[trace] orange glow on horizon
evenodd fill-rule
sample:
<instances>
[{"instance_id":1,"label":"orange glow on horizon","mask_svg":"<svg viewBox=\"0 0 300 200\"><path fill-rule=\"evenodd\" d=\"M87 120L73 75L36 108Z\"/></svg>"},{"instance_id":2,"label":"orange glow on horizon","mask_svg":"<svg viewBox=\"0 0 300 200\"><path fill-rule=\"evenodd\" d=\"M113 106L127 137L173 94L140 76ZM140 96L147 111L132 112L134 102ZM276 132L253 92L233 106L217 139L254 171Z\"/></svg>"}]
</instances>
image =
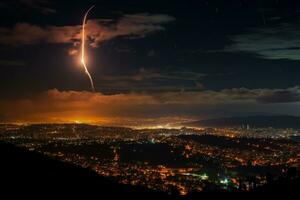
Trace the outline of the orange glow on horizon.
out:
<instances>
[{"instance_id":1,"label":"orange glow on horizon","mask_svg":"<svg viewBox=\"0 0 300 200\"><path fill-rule=\"evenodd\" d=\"M147 129L176 129L180 129L184 126L178 125L168 125L162 124L152 125L147 123L147 121L142 121L144 120L139 121L139 125L135 124L136 120L137 119L126 120L120 119L122 118L91 117L60 117L58 118L49 116L48 118L41 120L22 120L11 122L6 122L5 124L9 123L10 124L26 125L33 124L87 124L92 125L107 126L126 127L138 130Z\"/></svg>"}]
</instances>

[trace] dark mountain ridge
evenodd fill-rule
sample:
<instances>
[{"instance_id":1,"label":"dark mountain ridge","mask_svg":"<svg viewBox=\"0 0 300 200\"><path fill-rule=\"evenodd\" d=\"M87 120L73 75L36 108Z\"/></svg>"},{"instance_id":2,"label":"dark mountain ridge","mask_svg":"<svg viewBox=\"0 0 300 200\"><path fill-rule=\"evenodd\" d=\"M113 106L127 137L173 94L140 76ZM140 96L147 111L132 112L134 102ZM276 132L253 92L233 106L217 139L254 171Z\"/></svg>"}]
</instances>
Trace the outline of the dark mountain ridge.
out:
<instances>
[{"instance_id":1,"label":"dark mountain ridge","mask_svg":"<svg viewBox=\"0 0 300 200\"><path fill-rule=\"evenodd\" d=\"M242 127L242 126L246 127L247 125L251 127L262 128L270 127L277 128L291 128L300 129L300 117L292 116L248 116L244 117L238 117L224 118L212 119L196 121L184 124L187 126L193 126L195 127L199 126L206 127Z\"/></svg>"}]
</instances>

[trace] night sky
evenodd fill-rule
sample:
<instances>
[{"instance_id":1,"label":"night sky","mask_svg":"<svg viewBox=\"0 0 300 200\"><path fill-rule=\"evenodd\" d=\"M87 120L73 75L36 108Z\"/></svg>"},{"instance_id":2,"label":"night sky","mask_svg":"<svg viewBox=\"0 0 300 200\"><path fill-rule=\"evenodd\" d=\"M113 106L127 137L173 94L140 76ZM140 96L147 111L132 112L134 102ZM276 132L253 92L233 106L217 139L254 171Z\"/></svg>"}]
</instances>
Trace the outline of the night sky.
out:
<instances>
[{"instance_id":1,"label":"night sky","mask_svg":"<svg viewBox=\"0 0 300 200\"><path fill-rule=\"evenodd\" d=\"M1 91L0 102L0 122L84 122L117 125L155 125L170 126L187 121L219 117L261 115L291 115L300 116L300 1L296 0L190 0L184 1L144 0L75 0L71 1L29 0L0 1L0 87ZM84 14L91 5L96 7L89 13L87 24L87 58L88 68L94 80L96 92L92 93L89 81L80 63L81 27Z\"/></svg>"}]
</instances>

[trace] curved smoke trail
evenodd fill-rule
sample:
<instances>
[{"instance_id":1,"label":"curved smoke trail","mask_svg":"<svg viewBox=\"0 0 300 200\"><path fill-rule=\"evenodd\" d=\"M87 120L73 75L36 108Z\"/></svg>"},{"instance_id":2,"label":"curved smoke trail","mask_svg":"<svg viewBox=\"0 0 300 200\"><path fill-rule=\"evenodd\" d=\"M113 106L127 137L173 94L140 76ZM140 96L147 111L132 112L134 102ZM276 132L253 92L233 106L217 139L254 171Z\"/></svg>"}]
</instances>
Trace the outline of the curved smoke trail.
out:
<instances>
[{"instance_id":1,"label":"curved smoke trail","mask_svg":"<svg viewBox=\"0 0 300 200\"><path fill-rule=\"evenodd\" d=\"M93 92L95 92L95 90L93 81L92 77L89 72L86 65L85 58L85 30L86 20L89 13L95 6L93 4L93 6L89 8L89 9L86 13L84 17L82 28L82 46L81 51L82 49L81 56L81 62L90 81L91 87Z\"/></svg>"}]
</instances>

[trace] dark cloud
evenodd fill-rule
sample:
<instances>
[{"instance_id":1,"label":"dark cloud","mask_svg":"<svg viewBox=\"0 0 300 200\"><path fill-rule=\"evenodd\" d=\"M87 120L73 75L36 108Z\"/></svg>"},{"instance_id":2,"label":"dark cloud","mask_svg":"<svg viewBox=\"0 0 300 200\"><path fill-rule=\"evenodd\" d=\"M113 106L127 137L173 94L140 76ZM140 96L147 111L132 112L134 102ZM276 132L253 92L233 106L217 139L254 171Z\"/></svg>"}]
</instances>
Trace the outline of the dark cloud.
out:
<instances>
[{"instance_id":1,"label":"dark cloud","mask_svg":"<svg viewBox=\"0 0 300 200\"><path fill-rule=\"evenodd\" d=\"M155 50L150 50L149 52L148 50L147 56L152 57L156 54Z\"/></svg>"},{"instance_id":2,"label":"dark cloud","mask_svg":"<svg viewBox=\"0 0 300 200\"><path fill-rule=\"evenodd\" d=\"M152 33L165 30L163 25L176 19L167 15L152 15L145 13L141 13L143 14L127 15L123 16L117 20L107 19L95 19L87 21L87 34L90 39L90 46L96 47L104 41L107 41L117 37L140 38ZM81 25L73 26L50 26L42 27L25 23L18 23L12 29L6 28L0 28L0 43L8 45L18 45L43 43L72 43L76 46L80 40Z\"/></svg>"},{"instance_id":3,"label":"dark cloud","mask_svg":"<svg viewBox=\"0 0 300 200\"><path fill-rule=\"evenodd\" d=\"M36 11L42 14L48 15L50 14L54 14L57 12L53 7L53 1L47 0L9 0L11 1L1 2L0 1L0 6L3 7L8 7L8 8L12 7L13 8L17 6L19 7L28 8Z\"/></svg>"},{"instance_id":4,"label":"dark cloud","mask_svg":"<svg viewBox=\"0 0 300 200\"><path fill-rule=\"evenodd\" d=\"M300 60L300 23L298 22L296 23L282 23L278 25L274 25L266 26L259 28L248 29L247 33L236 35L230 37L233 42L233 44L225 48L225 51L232 52L244 52L253 53L258 55L263 58L268 59L279 59Z\"/></svg>"},{"instance_id":5,"label":"dark cloud","mask_svg":"<svg viewBox=\"0 0 300 200\"><path fill-rule=\"evenodd\" d=\"M0 28L0 43L8 45L22 45L35 44L44 42L49 43L70 43L74 42L80 38L80 26L62 26L64 27L49 26L44 28L26 23L17 23L12 29L4 28Z\"/></svg>"},{"instance_id":6,"label":"dark cloud","mask_svg":"<svg viewBox=\"0 0 300 200\"><path fill-rule=\"evenodd\" d=\"M20 0L20 2L27 6L37 10L43 14L52 14L56 13L56 10L51 7L52 5L51 1L47 0Z\"/></svg>"},{"instance_id":7,"label":"dark cloud","mask_svg":"<svg viewBox=\"0 0 300 200\"><path fill-rule=\"evenodd\" d=\"M143 91L153 92L172 91L187 90L187 91L203 89L203 85L201 83L202 79L207 76L205 74L184 70L172 70L166 71L160 70L141 68L136 71L129 74L118 75L114 74L102 74L101 76L97 76L97 79L101 80L101 87L108 89L114 89L120 92Z\"/></svg>"},{"instance_id":8,"label":"dark cloud","mask_svg":"<svg viewBox=\"0 0 300 200\"><path fill-rule=\"evenodd\" d=\"M284 103L299 102L300 100L300 91L298 87L297 90L277 91L271 94L262 96L258 98L258 101L262 103Z\"/></svg>"}]
</instances>

